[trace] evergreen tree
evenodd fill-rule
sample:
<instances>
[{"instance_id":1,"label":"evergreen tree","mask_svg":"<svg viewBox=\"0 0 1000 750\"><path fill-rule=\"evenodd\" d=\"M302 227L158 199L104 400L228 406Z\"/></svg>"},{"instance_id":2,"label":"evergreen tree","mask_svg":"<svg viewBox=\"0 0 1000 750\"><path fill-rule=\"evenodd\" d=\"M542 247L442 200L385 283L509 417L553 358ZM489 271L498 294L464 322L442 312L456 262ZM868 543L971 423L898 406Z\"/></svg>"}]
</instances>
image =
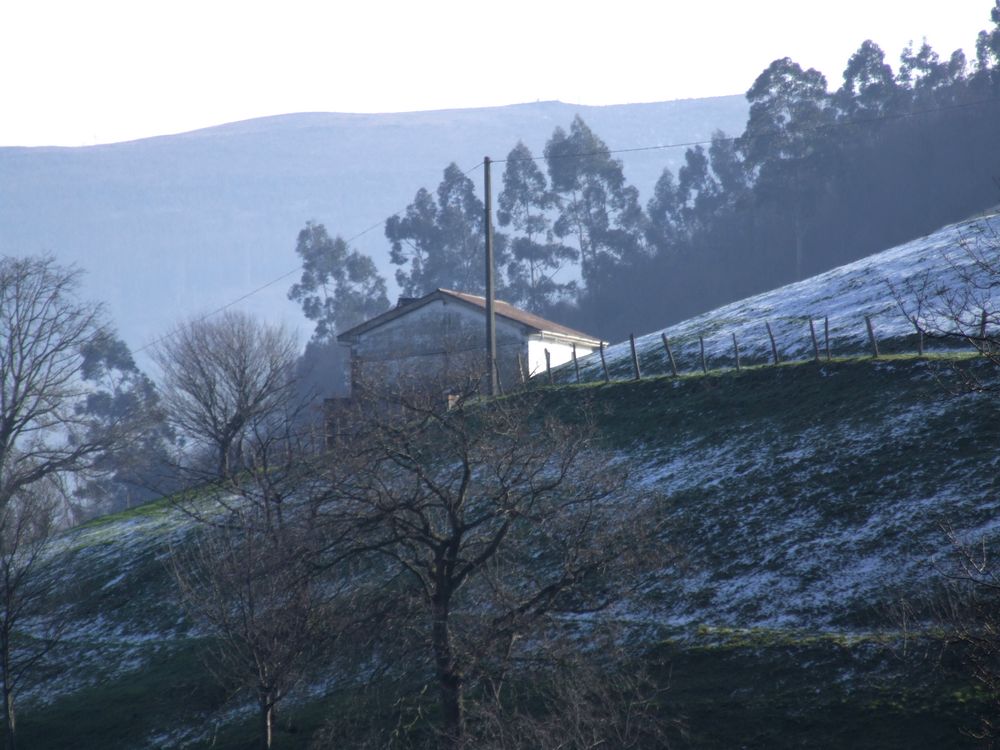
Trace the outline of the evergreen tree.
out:
<instances>
[{"instance_id":1,"label":"evergreen tree","mask_svg":"<svg viewBox=\"0 0 1000 750\"><path fill-rule=\"evenodd\" d=\"M437 288L448 288L482 295L485 285L485 209L475 190L472 180L461 171L454 162L445 169L436 197L424 188L420 189L402 217L395 215L386 220L385 233L391 244L391 261L399 267L395 279L406 296L421 296ZM495 260L499 267L506 262L505 236L495 232ZM503 283L498 283L498 292Z\"/></svg>"},{"instance_id":2,"label":"evergreen tree","mask_svg":"<svg viewBox=\"0 0 1000 750\"><path fill-rule=\"evenodd\" d=\"M576 286L574 281L559 282L554 279L558 272L579 259L579 253L573 248L555 241L548 213L559 206L559 198L549 187L544 173L538 168L531 152L521 141L508 154L503 179L503 188L498 197L498 224L504 227L510 226L519 233L510 240L510 258L507 264L507 295L510 301L531 311L541 313L555 303L572 295Z\"/></svg>"},{"instance_id":3,"label":"evergreen tree","mask_svg":"<svg viewBox=\"0 0 1000 750\"><path fill-rule=\"evenodd\" d=\"M674 251L682 234L683 221L680 195L677 183L670 168L664 168L654 187L653 196L647 204L646 212L648 217L647 232L647 242L659 255Z\"/></svg>"},{"instance_id":4,"label":"evergreen tree","mask_svg":"<svg viewBox=\"0 0 1000 750\"><path fill-rule=\"evenodd\" d=\"M976 48L977 54L977 72L987 74L991 71L995 71L1000 63L1000 0L995 0L995 4L990 13L993 29L980 31L977 40Z\"/></svg>"},{"instance_id":5,"label":"evergreen tree","mask_svg":"<svg viewBox=\"0 0 1000 750\"><path fill-rule=\"evenodd\" d=\"M99 470L90 473L77 484L74 495L82 514L87 515L118 511L161 497L180 488L181 482L176 473L172 454L177 436L167 423L158 392L149 377L138 368L127 345L115 335L105 335L94 339L81 348L82 360L81 377L89 383L101 383L105 385L87 394L85 402L78 409L78 413L92 421L91 433L96 434L128 419L142 425L142 429L135 433L127 451L112 452L102 456L94 467Z\"/></svg>"},{"instance_id":6,"label":"evergreen tree","mask_svg":"<svg viewBox=\"0 0 1000 750\"><path fill-rule=\"evenodd\" d=\"M613 158L604 142L592 132L580 117L575 116L568 134L561 128L557 128L544 148L552 188L563 196L561 212L553 227L556 237L574 237L580 253L581 274L589 294L601 295L601 285L610 279L621 265L635 260L644 253L643 233L645 217L639 203L638 190L626 183L621 161Z\"/></svg>"},{"instance_id":7,"label":"evergreen tree","mask_svg":"<svg viewBox=\"0 0 1000 750\"><path fill-rule=\"evenodd\" d=\"M350 248L341 237L331 238L323 225L309 222L298 236L296 252L302 260L303 271L300 281L290 288L288 298L300 304L306 317L316 323L313 339L317 341L332 341L336 334L386 310L389 306L385 281L378 272L370 257Z\"/></svg>"},{"instance_id":8,"label":"evergreen tree","mask_svg":"<svg viewBox=\"0 0 1000 750\"><path fill-rule=\"evenodd\" d=\"M885 55L881 48L871 40L866 40L850 58L843 74L843 84L834 97L842 117L850 120L871 119L895 111L900 103L900 91L891 67L885 61Z\"/></svg>"},{"instance_id":9,"label":"evergreen tree","mask_svg":"<svg viewBox=\"0 0 1000 750\"><path fill-rule=\"evenodd\" d=\"M834 112L830 106L825 77L814 69L804 70L787 57L775 61L760 75L747 93L750 109L747 127L739 142L741 152L754 177L754 188L758 203L782 219L774 225L780 234L770 239L772 244L779 247L786 245L782 238L790 233L794 252L791 266L793 279L803 278L805 242L809 229L809 221L826 189L826 178L834 164L835 142L827 136Z\"/></svg>"},{"instance_id":10,"label":"evergreen tree","mask_svg":"<svg viewBox=\"0 0 1000 750\"><path fill-rule=\"evenodd\" d=\"M907 45L901 54L897 80L900 85L910 90L914 107L924 109L954 102L960 84L964 81L968 66L964 53L960 50L954 51L947 62L942 62L939 56L925 40L915 53L912 44Z\"/></svg>"}]
</instances>

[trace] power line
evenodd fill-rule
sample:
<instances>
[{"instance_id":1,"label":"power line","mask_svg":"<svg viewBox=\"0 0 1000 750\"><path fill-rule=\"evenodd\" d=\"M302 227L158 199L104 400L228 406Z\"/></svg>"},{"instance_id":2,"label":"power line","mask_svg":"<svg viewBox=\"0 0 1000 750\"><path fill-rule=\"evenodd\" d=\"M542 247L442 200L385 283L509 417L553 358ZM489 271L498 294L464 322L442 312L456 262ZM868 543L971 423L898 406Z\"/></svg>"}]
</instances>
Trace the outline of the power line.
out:
<instances>
[{"instance_id":1,"label":"power line","mask_svg":"<svg viewBox=\"0 0 1000 750\"><path fill-rule=\"evenodd\" d=\"M533 157L519 157L511 159L492 159L492 163L522 162L584 157L671 149L710 145L714 143L733 143L746 137L742 136L728 136L706 140L615 149L603 149L587 152L575 152L564 154L556 154ZM802 129L807 133L821 132L844 127L851 127L910 118L930 114L964 109L999 102L995 97L975 101L889 114L883 116L839 121ZM778 131L749 135L751 139L770 137L776 135Z\"/></svg>"},{"instance_id":2,"label":"power line","mask_svg":"<svg viewBox=\"0 0 1000 750\"><path fill-rule=\"evenodd\" d=\"M195 318L193 322L199 323L215 316L286 279L299 272L304 268L304 264L299 265L244 294L202 315ZM139 353L151 348L176 335L178 330L173 330L134 350L134 353ZM381 227L385 222L385 218L376 223L346 239L345 244L353 242L377 228ZM407 209L403 208L389 215L395 216L400 214Z\"/></svg>"}]
</instances>

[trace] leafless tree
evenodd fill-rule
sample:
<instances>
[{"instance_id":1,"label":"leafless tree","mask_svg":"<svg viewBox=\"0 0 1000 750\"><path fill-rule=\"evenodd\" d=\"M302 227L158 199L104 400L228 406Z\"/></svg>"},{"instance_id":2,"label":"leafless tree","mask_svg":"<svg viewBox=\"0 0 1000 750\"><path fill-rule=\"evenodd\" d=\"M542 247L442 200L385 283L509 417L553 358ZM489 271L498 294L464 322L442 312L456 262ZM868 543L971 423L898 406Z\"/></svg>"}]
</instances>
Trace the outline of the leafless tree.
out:
<instances>
[{"instance_id":1,"label":"leafless tree","mask_svg":"<svg viewBox=\"0 0 1000 750\"><path fill-rule=\"evenodd\" d=\"M0 567L0 598L4 602L0 632L0 664L3 668L7 745L13 749L16 738L14 703L16 685L36 660L37 652L18 650L13 645L15 629L41 600L45 585L36 577L41 546L58 519L66 514L72 488L90 474L102 471L103 459L126 444L142 429L145 415L127 411L97 418L89 405L97 393L114 393L119 385L113 368L94 366L93 355L113 339L99 306L78 300L79 272L58 266L51 258L3 258L0 262Z\"/></svg>"},{"instance_id":2,"label":"leafless tree","mask_svg":"<svg viewBox=\"0 0 1000 750\"><path fill-rule=\"evenodd\" d=\"M15 697L21 684L38 664L58 643L67 623L54 609L55 604L53 595L58 577L43 570L45 546L49 541L59 515L59 504L51 488L33 487L30 492L21 493L0 511L0 665L5 723L5 748L13 750L17 743ZM34 625L33 631L27 638L21 629L29 622Z\"/></svg>"},{"instance_id":3,"label":"leafless tree","mask_svg":"<svg viewBox=\"0 0 1000 750\"><path fill-rule=\"evenodd\" d=\"M292 375L297 349L294 337L283 328L261 323L248 314L228 310L217 318L200 319L181 326L154 349L153 358L161 370L164 404L170 419L178 431L215 455L215 470L218 477L228 476L241 450L246 431L252 421L279 408L293 394Z\"/></svg>"},{"instance_id":4,"label":"leafless tree","mask_svg":"<svg viewBox=\"0 0 1000 750\"><path fill-rule=\"evenodd\" d=\"M951 647L957 658L958 670L978 683L986 699L977 729L965 731L986 743L986 747L995 747L1000 739L1000 568L994 543L984 538L972 539L945 525L944 531L950 543L951 555L935 566L941 576L941 590L928 602L920 602L913 604L922 608L910 617L934 623L940 630L946 647Z\"/></svg>"},{"instance_id":5,"label":"leafless tree","mask_svg":"<svg viewBox=\"0 0 1000 750\"><path fill-rule=\"evenodd\" d=\"M277 705L309 670L315 658L331 659L331 646L365 619L358 611L349 555L332 559L343 545L328 534L320 537L316 511L329 499L329 480L317 458L311 431L299 431L295 413L288 405L249 418L242 440L241 469L183 504L183 509L198 522L193 533L171 556L171 569L187 612L205 631L211 644L205 663L221 684L252 692L257 706L260 748L271 748Z\"/></svg>"},{"instance_id":6,"label":"leafless tree","mask_svg":"<svg viewBox=\"0 0 1000 750\"><path fill-rule=\"evenodd\" d=\"M597 446L582 412L563 420L543 416L532 394L484 402L470 392L454 395L446 409L435 392L421 399L417 390L402 394L379 390L369 395L382 406L369 411L367 422L337 451L332 485L335 499L326 509L325 524L350 526L358 550L381 560L380 569L396 584L386 588L405 600L400 608L404 615L385 627L394 642L408 644L410 660L425 666L432 678L440 720L435 743L448 748L468 747L466 701L470 692L500 694L510 670L522 658L538 658L551 643L564 643L573 623L591 618L626 598L644 579L639 572L657 569L655 503L640 492L626 492L626 477Z\"/></svg>"},{"instance_id":7,"label":"leafless tree","mask_svg":"<svg viewBox=\"0 0 1000 750\"><path fill-rule=\"evenodd\" d=\"M257 707L259 747L271 748L277 706L301 677L330 635L336 632L334 602L339 592L336 586L318 581L313 563L314 537L300 509L284 508L279 523L274 515L274 479L261 480L260 495L252 496L249 488L241 502L231 499L217 509L213 523L201 525L171 556L171 569L187 612L205 632L209 643L205 663L221 684L252 693Z\"/></svg>"},{"instance_id":8,"label":"leafless tree","mask_svg":"<svg viewBox=\"0 0 1000 750\"><path fill-rule=\"evenodd\" d=\"M499 701L482 701L475 709L473 727L475 747L485 750L516 750L527 747L551 750L586 750L605 747L625 750L669 748L674 739L685 736L684 724L670 711L668 704L669 680L662 674L654 674L643 665L635 665L628 654L616 653L617 660L570 653L560 661L521 678L520 694L506 697L507 710ZM652 665L666 672L666 665Z\"/></svg>"},{"instance_id":9,"label":"leafless tree","mask_svg":"<svg viewBox=\"0 0 1000 750\"><path fill-rule=\"evenodd\" d=\"M1000 235L996 219L985 218L968 225L964 230L957 245L941 250L949 274L943 279L926 270L901 285L889 285L898 306L920 337L940 341L952 347L961 347L974 350L993 365L1000 365ZM973 368L956 369L962 390L991 391L997 388L977 375Z\"/></svg>"},{"instance_id":10,"label":"leafless tree","mask_svg":"<svg viewBox=\"0 0 1000 750\"><path fill-rule=\"evenodd\" d=\"M892 289L898 305L921 335L977 352L980 356L971 361L953 365L950 391L1000 394L1000 298L1000 224L997 217L985 217L965 227L957 246L943 249L950 277L939 279L924 271L904 286ZM946 641L958 644L962 667L982 687L990 702L976 735L992 748L1000 737L1000 569L995 538L968 539L949 525L944 528L952 553L945 562L935 564L944 590L931 604L923 603L922 617L943 627ZM960 524L962 519L952 519L953 523Z\"/></svg>"}]
</instances>

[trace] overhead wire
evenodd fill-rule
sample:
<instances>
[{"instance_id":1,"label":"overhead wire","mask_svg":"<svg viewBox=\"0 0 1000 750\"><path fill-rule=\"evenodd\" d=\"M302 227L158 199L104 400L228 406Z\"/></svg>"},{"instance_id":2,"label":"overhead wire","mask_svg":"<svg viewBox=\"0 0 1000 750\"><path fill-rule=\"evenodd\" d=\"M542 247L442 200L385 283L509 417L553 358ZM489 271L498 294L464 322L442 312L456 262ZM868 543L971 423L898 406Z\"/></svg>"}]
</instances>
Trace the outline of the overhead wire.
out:
<instances>
[{"instance_id":1,"label":"overhead wire","mask_svg":"<svg viewBox=\"0 0 1000 750\"><path fill-rule=\"evenodd\" d=\"M602 149L586 152L575 152L528 157L521 157L498 159L490 159L493 164L512 162L535 161L570 158L582 158L593 156L695 147L743 140L770 137L776 133L762 133L748 136L726 136L704 140L614 149ZM832 130L842 127L849 127L903 119L928 114L951 111L1000 102L996 97L974 101L888 114L883 116L845 120L823 124L810 128L804 128L802 132L810 133Z\"/></svg>"}]
</instances>

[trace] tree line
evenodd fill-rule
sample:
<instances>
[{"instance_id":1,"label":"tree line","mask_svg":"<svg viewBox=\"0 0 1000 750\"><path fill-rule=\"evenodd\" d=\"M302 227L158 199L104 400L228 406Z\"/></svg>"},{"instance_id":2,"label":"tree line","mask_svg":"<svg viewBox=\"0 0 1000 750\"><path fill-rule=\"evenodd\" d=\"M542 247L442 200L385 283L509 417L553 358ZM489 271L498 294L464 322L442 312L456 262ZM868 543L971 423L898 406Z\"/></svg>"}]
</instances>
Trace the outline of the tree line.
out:
<instances>
[{"instance_id":1,"label":"tree line","mask_svg":"<svg viewBox=\"0 0 1000 750\"><path fill-rule=\"evenodd\" d=\"M664 169L645 205L609 146L577 116L567 129L557 127L538 156L520 141L506 155L495 220L499 295L509 302L610 339L658 328L721 304L818 273L936 229L997 202L1000 161L994 125L1000 105L1000 8L992 9L990 29L979 33L974 60L959 49L943 58L926 43L905 47L894 70L879 45L867 39L847 61L839 87L832 90L823 74L784 58L773 61L748 88L749 116L743 133L733 137L717 131L709 144L689 147L679 170ZM397 285L404 296L421 296L439 286L482 294L484 211L478 185L452 162L435 191L421 187L405 210L384 223ZM327 277L320 283L305 274L294 295L336 300L341 331L389 303L375 265L345 260L353 251L316 235L322 226L311 225L300 235L297 250L306 264L321 256L339 257L342 278ZM315 303L305 313L318 323L317 336L329 336L334 316Z\"/></svg>"}]
</instances>

